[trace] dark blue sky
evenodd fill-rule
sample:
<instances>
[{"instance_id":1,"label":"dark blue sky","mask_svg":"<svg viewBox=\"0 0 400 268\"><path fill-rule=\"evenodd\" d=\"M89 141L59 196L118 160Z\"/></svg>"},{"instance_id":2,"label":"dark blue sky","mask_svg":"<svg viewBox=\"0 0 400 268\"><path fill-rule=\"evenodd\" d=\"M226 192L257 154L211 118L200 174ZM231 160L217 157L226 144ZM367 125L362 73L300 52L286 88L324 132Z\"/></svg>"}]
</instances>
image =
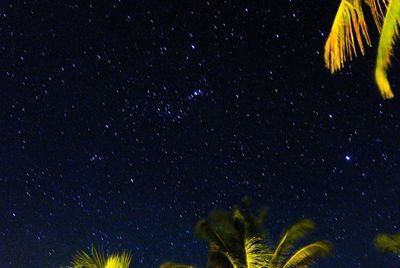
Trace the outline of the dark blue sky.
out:
<instances>
[{"instance_id":1,"label":"dark blue sky","mask_svg":"<svg viewBox=\"0 0 400 268\"><path fill-rule=\"evenodd\" d=\"M316 221L317 229L305 243L318 239L330 239L334 245L334 257L318 262L314 267L399 267L399 257L377 253L371 241L378 232L392 233L400 230L400 103L397 98L388 102L381 99L373 81L374 62L378 37L371 17L367 14L373 46L367 49L365 57L359 58L333 77L324 67L322 50L340 1L199 1L188 4L158 1L1 1L0 11L0 267L57 267L68 264L75 250L87 248L91 243L107 251L132 250L134 267L156 267L166 259L201 265L206 263L206 243L195 238L192 231L196 222L215 207L229 209L245 195L249 196L255 210L263 204L270 208L267 224L275 243L283 230L304 216ZM399 61L395 58L390 74L395 93L400 97Z\"/></svg>"}]
</instances>

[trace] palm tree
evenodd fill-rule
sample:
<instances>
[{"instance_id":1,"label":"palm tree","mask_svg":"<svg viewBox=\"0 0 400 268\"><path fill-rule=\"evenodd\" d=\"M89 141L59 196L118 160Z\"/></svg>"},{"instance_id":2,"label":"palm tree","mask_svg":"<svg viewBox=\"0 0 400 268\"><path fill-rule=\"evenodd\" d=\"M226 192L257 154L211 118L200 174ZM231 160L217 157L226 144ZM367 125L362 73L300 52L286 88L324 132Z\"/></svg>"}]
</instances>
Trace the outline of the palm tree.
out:
<instances>
[{"instance_id":1,"label":"palm tree","mask_svg":"<svg viewBox=\"0 0 400 268\"><path fill-rule=\"evenodd\" d=\"M396 0L341 0L340 4L329 35L325 45L325 51L324 55L325 65L331 72L332 74L344 67L345 62L352 59L357 56L356 42L362 55L365 53L364 46L364 42L371 47L371 41L369 36L366 22L364 18L363 8L363 3L369 6L371 12L377 28L380 34L375 71L375 80L381 94L384 99L389 99L394 97L387 77L387 71L391 61L391 56L393 53L393 48L395 41L399 36L400 14L400 1Z\"/></svg>"},{"instance_id":2,"label":"palm tree","mask_svg":"<svg viewBox=\"0 0 400 268\"><path fill-rule=\"evenodd\" d=\"M90 255L84 251L79 251L74 255L72 263L72 268L129 268L132 257L130 253L126 252L122 252L121 254L112 254L106 257L104 253L97 251L92 245Z\"/></svg>"},{"instance_id":3,"label":"palm tree","mask_svg":"<svg viewBox=\"0 0 400 268\"><path fill-rule=\"evenodd\" d=\"M309 220L303 220L291 227L282 237L277 247L274 252L266 243L268 234L262 229L266 215L266 209L261 209L257 216L253 216L250 212L248 199L244 199L241 209L235 206L232 214L226 211L218 210L213 210L210 214L208 220L202 219L196 225L195 232L198 237L209 242L208 266L216 268L274 268L309 267L315 259L321 256L326 256L331 250L331 246L329 242L325 241L318 241L302 248L291 255L294 244L314 227L313 223ZM175 266L161 266L161 268L171 268L192 267L179 265Z\"/></svg>"},{"instance_id":4,"label":"palm tree","mask_svg":"<svg viewBox=\"0 0 400 268\"><path fill-rule=\"evenodd\" d=\"M394 253L398 255L400 255L400 233L397 233L392 235L382 234L378 234L375 239L374 242L376 248L381 251L386 253L387 252Z\"/></svg>"}]
</instances>

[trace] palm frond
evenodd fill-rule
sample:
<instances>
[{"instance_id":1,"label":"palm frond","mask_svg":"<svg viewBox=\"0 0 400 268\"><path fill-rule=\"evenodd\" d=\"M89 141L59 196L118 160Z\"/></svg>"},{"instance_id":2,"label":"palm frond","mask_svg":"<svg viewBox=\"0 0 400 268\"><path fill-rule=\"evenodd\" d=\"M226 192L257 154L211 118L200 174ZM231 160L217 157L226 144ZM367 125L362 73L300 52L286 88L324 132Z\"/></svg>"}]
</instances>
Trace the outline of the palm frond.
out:
<instances>
[{"instance_id":1,"label":"palm frond","mask_svg":"<svg viewBox=\"0 0 400 268\"><path fill-rule=\"evenodd\" d=\"M221 251L217 246L216 248L214 244L210 244L208 256L207 265L208 267L223 268L236 268L241 267L239 259L235 256L229 251Z\"/></svg>"},{"instance_id":2,"label":"palm frond","mask_svg":"<svg viewBox=\"0 0 400 268\"><path fill-rule=\"evenodd\" d=\"M166 262L162 264L161 263L160 268L195 268L194 266L188 265L172 262Z\"/></svg>"},{"instance_id":3,"label":"palm frond","mask_svg":"<svg viewBox=\"0 0 400 268\"><path fill-rule=\"evenodd\" d=\"M260 237L253 237L251 238L247 238L245 241L245 252L247 268L250 268L267 267L270 261L271 257L271 253L265 244L263 239Z\"/></svg>"},{"instance_id":4,"label":"palm frond","mask_svg":"<svg viewBox=\"0 0 400 268\"><path fill-rule=\"evenodd\" d=\"M314 228L314 222L308 219L303 219L294 225L285 232L278 245L272 257L271 262L271 266L274 267L279 263L283 257L285 257L292 248L297 241L305 236L309 232Z\"/></svg>"},{"instance_id":5,"label":"palm frond","mask_svg":"<svg viewBox=\"0 0 400 268\"><path fill-rule=\"evenodd\" d=\"M390 0L387 9L382 28L379 42L377 59L375 71L375 78L376 82L381 94L384 99L389 99L394 97L387 76L387 70L391 62L391 56L393 52L393 48L395 41L399 36L400 14L400 1L396 0Z\"/></svg>"},{"instance_id":6,"label":"palm frond","mask_svg":"<svg viewBox=\"0 0 400 268\"><path fill-rule=\"evenodd\" d=\"M79 251L74 255L72 264L72 268L129 268L130 263L132 258L131 254L127 252L123 252L120 254L112 254L107 258L105 254L100 251L97 251L92 245L90 255L84 251Z\"/></svg>"},{"instance_id":7,"label":"palm frond","mask_svg":"<svg viewBox=\"0 0 400 268\"><path fill-rule=\"evenodd\" d=\"M365 3L367 3L371 10L372 15L377 28L379 32L381 32L382 26L383 21L385 16L385 10L387 6L387 1L389 0L365 0Z\"/></svg>"},{"instance_id":8,"label":"palm frond","mask_svg":"<svg viewBox=\"0 0 400 268\"><path fill-rule=\"evenodd\" d=\"M356 41L357 39L358 46L363 56L364 52L363 38L365 40L366 44L370 46L371 44L366 23L363 14L361 0L342 0L337 11L331 30L325 45L324 59L326 68L330 70L332 74L344 67L344 64L348 59L353 60L353 55L357 57Z\"/></svg>"},{"instance_id":9,"label":"palm frond","mask_svg":"<svg viewBox=\"0 0 400 268\"><path fill-rule=\"evenodd\" d=\"M72 265L73 268L103 268L105 265L106 261L106 257L104 253L98 251L93 247L95 246L91 246L91 256L87 253L83 251L79 251L74 255Z\"/></svg>"},{"instance_id":10,"label":"palm frond","mask_svg":"<svg viewBox=\"0 0 400 268\"><path fill-rule=\"evenodd\" d=\"M319 241L311 244L299 250L295 253L292 256L284 265L283 268L290 268L301 267L305 268L310 266L315 262L317 258L326 256L330 254L332 249L332 245L327 241Z\"/></svg>"},{"instance_id":11,"label":"palm frond","mask_svg":"<svg viewBox=\"0 0 400 268\"><path fill-rule=\"evenodd\" d=\"M237 242L235 238L231 237L237 235L230 231L224 230L224 225L225 227L229 226L227 219L220 214L212 214L212 219L213 225L209 223L203 219L198 222L195 227L195 233L198 237L203 239L209 242L208 265L214 267L234 267L239 262L236 253L240 251L240 243ZM220 219L220 225L218 225L218 219ZM230 227L226 229L232 229Z\"/></svg>"},{"instance_id":12,"label":"palm frond","mask_svg":"<svg viewBox=\"0 0 400 268\"><path fill-rule=\"evenodd\" d=\"M132 257L130 253L126 252L121 253L123 254L114 254L108 257L106 264L104 268L129 268Z\"/></svg>"},{"instance_id":13,"label":"palm frond","mask_svg":"<svg viewBox=\"0 0 400 268\"><path fill-rule=\"evenodd\" d=\"M224 241L220 236L214 229L205 219L200 219L202 220L199 220L195 227L195 234L200 238L214 244L217 247L223 250L226 250L227 248Z\"/></svg>"},{"instance_id":14,"label":"palm frond","mask_svg":"<svg viewBox=\"0 0 400 268\"><path fill-rule=\"evenodd\" d=\"M375 239L374 242L376 248L383 252L388 252L398 254L400 254L400 233L392 235L382 234L378 234Z\"/></svg>"}]
</instances>

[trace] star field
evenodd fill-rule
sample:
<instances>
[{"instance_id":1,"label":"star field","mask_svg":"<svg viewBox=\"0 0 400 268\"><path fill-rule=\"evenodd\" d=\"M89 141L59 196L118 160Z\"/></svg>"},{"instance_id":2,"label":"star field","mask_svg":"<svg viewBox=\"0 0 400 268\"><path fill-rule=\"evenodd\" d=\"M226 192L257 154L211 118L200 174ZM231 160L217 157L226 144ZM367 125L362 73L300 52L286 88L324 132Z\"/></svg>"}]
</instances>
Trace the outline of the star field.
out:
<instances>
[{"instance_id":1,"label":"star field","mask_svg":"<svg viewBox=\"0 0 400 268\"><path fill-rule=\"evenodd\" d=\"M206 264L207 244L195 238L193 231L195 223L215 207L229 209L247 194L255 210L264 204L269 207L267 225L275 242L284 229L304 217L313 219L318 227L310 239L329 239L334 245L334 256L318 262L314 267L399 267L399 257L376 252L372 242L378 232L392 233L400 230L400 104L397 97L392 101L381 100L373 80L374 61L378 34L371 28L373 48L367 48L365 57L359 57L334 77L323 66L323 47L337 8L337 1L199 1L195 2L121 1L3 1L0 6L0 267L58 267L69 264L74 251L94 245L108 252L132 250L134 267L155 267L168 260L199 265ZM398 61L394 60L390 73L396 91L400 86Z\"/></svg>"}]
</instances>

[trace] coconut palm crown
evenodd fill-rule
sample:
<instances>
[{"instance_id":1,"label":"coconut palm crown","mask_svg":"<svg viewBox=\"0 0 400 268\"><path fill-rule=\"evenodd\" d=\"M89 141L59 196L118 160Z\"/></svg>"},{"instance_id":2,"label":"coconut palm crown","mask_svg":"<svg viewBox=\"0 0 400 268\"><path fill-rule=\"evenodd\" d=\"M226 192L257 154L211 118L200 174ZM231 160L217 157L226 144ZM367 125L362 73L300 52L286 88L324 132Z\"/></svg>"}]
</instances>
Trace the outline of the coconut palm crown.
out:
<instances>
[{"instance_id":1,"label":"coconut palm crown","mask_svg":"<svg viewBox=\"0 0 400 268\"><path fill-rule=\"evenodd\" d=\"M300 267L304 268L308 267L319 257L328 255L331 251L331 244L327 241L318 241L308 245L294 252L293 250L295 243L313 229L314 225L312 221L308 220L302 220L294 225L285 232L274 250L268 244L268 233L264 231L263 226L266 215L266 209L261 209L259 213L254 217L250 212L247 199L245 199L241 208L235 207L232 213L221 210L213 210L210 214L208 220L202 219L196 225L195 232L198 237L205 240L209 243L208 266L216 268L285 268ZM188 268L194 266L188 266L176 263L167 262L160 266L162 268Z\"/></svg>"},{"instance_id":2,"label":"coconut palm crown","mask_svg":"<svg viewBox=\"0 0 400 268\"><path fill-rule=\"evenodd\" d=\"M400 14L400 1L396 0L341 0L339 7L337 12L329 35L325 45L324 59L326 67L333 73L343 68L346 61L351 60L358 55L358 50L363 56L365 53L364 44L371 46L371 40L369 36L367 24L364 17L363 6L369 7L376 26L380 34L375 71L375 80L381 95L384 99L389 99L394 97L387 76L387 71L391 61L391 57L393 53L393 47L397 38L399 37Z\"/></svg>"}]
</instances>

